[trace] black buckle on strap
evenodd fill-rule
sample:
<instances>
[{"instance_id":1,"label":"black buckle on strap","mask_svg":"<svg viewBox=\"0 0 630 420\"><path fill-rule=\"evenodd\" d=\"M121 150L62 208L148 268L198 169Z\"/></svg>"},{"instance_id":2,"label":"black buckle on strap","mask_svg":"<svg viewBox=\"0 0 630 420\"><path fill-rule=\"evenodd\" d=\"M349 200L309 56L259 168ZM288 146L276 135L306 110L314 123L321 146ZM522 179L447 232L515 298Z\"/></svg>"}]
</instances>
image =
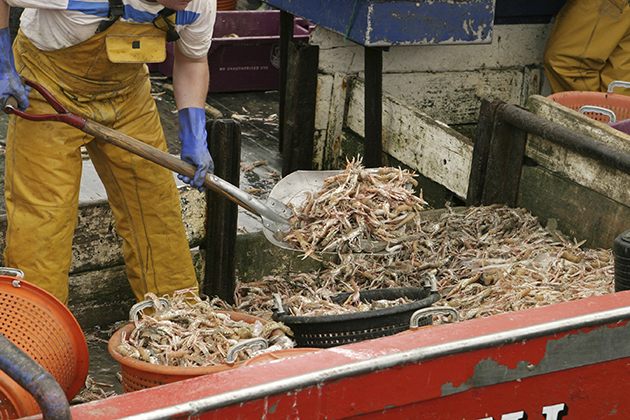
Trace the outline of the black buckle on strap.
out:
<instances>
[{"instance_id":1,"label":"black buckle on strap","mask_svg":"<svg viewBox=\"0 0 630 420\"><path fill-rule=\"evenodd\" d=\"M166 39L169 43L177 40L180 38L175 28L174 22L172 21L175 17L176 10L165 8L159 12L157 17L152 21L155 27L164 31L167 33Z\"/></svg>"},{"instance_id":2,"label":"black buckle on strap","mask_svg":"<svg viewBox=\"0 0 630 420\"><path fill-rule=\"evenodd\" d=\"M96 31L97 34L106 30L111 26L123 15L124 11L124 6L122 0L109 0L109 16L107 20L101 21Z\"/></svg>"}]
</instances>

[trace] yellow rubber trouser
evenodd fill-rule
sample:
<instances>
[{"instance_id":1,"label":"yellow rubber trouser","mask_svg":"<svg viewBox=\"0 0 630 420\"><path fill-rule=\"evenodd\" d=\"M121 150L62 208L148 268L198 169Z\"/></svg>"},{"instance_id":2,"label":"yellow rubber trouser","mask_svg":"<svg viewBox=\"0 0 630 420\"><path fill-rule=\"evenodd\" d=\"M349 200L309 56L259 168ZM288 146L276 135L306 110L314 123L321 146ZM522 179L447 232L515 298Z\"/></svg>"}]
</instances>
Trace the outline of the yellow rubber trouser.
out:
<instances>
[{"instance_id":1,"label":"yellow rubber trouser","mask_svg":"<svg viewBox=\"0 0 630 420\"><path fill-rule=\"evenodd\" d=\"M630 9L627 0L568 0L558 14L544 52L544 67L553 92L570 91L606 91L612 81L630 81ZM630 94L630 90L620 89L614 93Z\"/></svg>"},{"instance_id":2,"label":"yellow rubber trouser","mask_svg":"<svg viewBox=\"0 0 630 420\"><path fill-rule=\"evenodd\" d=\"M42 287L67 304L68 300L68 277L72 256L71 246L77 218L82 161L80 147L85 144L105 188L115 219L117 232L123 239L123 249L129 282L137 300L143 300L145 293L152 292L160 296L178 290L198 286L182 218L179 197L172 172L135 155L87 135L78 129L61 122L32 122L12 115L10 120L7 143L5 189L8 223L5 253L5 265L23 270L26 280ZM103 124L166 152L166 144L156 105L150 94L150 83L146 64L111 64L103 48L104 35L116 30L127 32L147 25L128 25L117 23L107 31L73 47L53 52L39 51L20 32L14 44L16 67L22 75L43 85L72 112ZM55 113L34 89L31 93L28 114Z\"/></svg>"}]
</instances>

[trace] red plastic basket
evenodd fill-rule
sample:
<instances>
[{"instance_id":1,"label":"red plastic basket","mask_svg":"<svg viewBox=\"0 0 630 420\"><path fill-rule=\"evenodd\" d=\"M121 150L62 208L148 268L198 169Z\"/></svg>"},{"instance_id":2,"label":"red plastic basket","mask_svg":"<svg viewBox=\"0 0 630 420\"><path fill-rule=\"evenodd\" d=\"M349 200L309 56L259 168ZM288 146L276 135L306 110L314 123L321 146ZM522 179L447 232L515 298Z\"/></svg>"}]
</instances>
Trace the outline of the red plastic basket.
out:
<instances>
[{"instance_id":1,"label":"red plastic basket","mask_svg":"<svg viewBox=\"0 0 630 420\"><path fill-rule=\"evenodd\" d=\"M223 364L219 365L202 367L186 367L157 365L123 355L117 350L123 339L123 334L129 336L135 328L135 324L131 322L115 332L109 341L108 346L109 352L115 360L119 362L121 369L123 391L127 393L175 382L191 378L233 369L243 366L244 362L237 362L232 365ZM216 312L227 314L235 321L241 321L251 323L258 321L264 324L268 323L265 319L243 313L227 311L218 311Z\"/></svg>"},{"instance_id":2,"label":"red plastic basket","mask_svg":"<svg viewBox=\"0 0 630 420\"><path fill-rule=\"evenodd\" d=\"M4 267L0 269L0 332L52 375L64 391L69 401L82 389L88 374L89 362L89 354L86 340L79 324L67 307L51 294L35 285L23 280L23 272ZM35 415L41 413L40 407L33 396L5 373L0 371L0 419L13 419Z\"/></svg>"},{"instance_id":3,"label":"red plastic basket","mask_svg":"<svg viewBox=\"0 0 630 420\"><path fill-rule=\"evenodd\" d=\"M615 87L625 87L630 86L627 82L613 82L609 87L607 92L573 91L561 92L550 95L548 98L564 106L579 112L583 106L593 106L608 109L614 113L617 121L628 119L630 118L630 96L611 93ZM583 112L583 114L598 121L605 123L612 122L608 116L600 112Z\"/></svg>"}]
</instances>

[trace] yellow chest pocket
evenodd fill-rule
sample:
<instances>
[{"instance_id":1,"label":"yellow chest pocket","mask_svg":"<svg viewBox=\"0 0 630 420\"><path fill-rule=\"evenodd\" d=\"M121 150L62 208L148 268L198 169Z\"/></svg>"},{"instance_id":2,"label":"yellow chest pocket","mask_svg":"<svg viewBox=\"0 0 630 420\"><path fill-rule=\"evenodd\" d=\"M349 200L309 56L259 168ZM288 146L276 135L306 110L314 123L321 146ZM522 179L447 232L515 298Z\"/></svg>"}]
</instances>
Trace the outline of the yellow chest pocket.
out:
<instances>
[{"instance_id":1,"label":"yellow chest pocket","mask_svg":"<svg viewBox=\"0 0 630 420\"><path fill-rule=\"evenodd\" d=\"M156 63L163 62L166 58L166 35L163 33L133 34L108 34L105 39L106 49L109 60L114 63Z\"/></svg>"}]
</instances>

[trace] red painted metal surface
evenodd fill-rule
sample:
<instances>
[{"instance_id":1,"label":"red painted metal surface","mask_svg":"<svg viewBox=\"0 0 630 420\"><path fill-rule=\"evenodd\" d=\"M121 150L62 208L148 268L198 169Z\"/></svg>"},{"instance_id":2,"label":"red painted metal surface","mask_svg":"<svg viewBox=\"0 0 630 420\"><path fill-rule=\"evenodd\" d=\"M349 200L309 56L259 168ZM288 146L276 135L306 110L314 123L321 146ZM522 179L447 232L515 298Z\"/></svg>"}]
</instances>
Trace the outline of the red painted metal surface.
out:
<instances>
[{"instance_id":1,"label":"red painted metal surface","mask_svg":"<svg viewBox=\"0 0 630 420\"><path fill-rule=\"evenodd\" d=\"M379 418L532 420L630 418L630 405L624 392L630 381L630 311L630 291L605 296L402 333L398 335L327 349L290 358L214 374L74 407L71 414L75 420L132 418L137 419L181 418L210 419L282 419L293 418L308 419Z\"/></svg>"}]
</instances>

